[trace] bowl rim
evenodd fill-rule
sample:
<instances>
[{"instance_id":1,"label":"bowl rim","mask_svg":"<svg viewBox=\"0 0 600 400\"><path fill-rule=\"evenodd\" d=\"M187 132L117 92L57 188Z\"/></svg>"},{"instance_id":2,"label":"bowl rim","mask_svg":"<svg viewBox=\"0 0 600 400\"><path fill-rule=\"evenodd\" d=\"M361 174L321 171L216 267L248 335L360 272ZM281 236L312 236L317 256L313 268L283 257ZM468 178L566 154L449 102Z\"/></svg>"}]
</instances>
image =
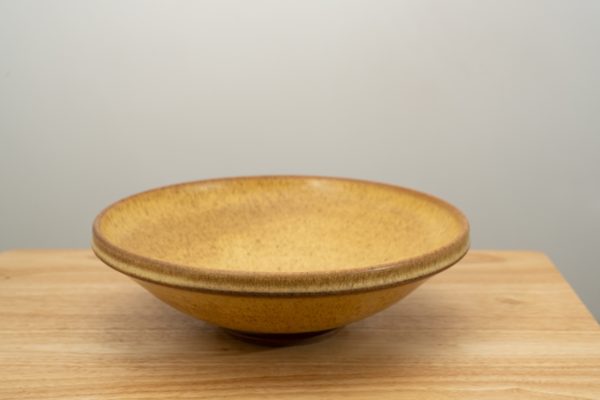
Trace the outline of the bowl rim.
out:
<instances>
[{"instance_id":1,"label":"bowl rim","mask_svg":"<svg viewBox=\"0 0 600 400\"><path fill-rule=\"evenodd\" d=\"M114 269L135 279L160 285L189 290L234 295L259 296L311 296L332 295L377 290L400 285L427 278L452 266L465 256L470 246L469 234L470 228L466 216L455 206L435 196L405 187L368 180L338 177L307 175L257 175L255 176L241 176L196 180L161 186L127 196L105 207L95 218L92 229L92 249L98 258ZM427 201L435 203L451 213L459 222L462 228L459 234L448 244L421 255L383 264L339 270L290 272L282 273L229 270L193 266L165 261L137 254L110 242L101 231L100 224L104 216L116 206L132 199L156 192L180 187L241 180L255 180L257 179L278 179L321 180L356 183L381 187L414 195Z\"/></svg>"}]
</instances>

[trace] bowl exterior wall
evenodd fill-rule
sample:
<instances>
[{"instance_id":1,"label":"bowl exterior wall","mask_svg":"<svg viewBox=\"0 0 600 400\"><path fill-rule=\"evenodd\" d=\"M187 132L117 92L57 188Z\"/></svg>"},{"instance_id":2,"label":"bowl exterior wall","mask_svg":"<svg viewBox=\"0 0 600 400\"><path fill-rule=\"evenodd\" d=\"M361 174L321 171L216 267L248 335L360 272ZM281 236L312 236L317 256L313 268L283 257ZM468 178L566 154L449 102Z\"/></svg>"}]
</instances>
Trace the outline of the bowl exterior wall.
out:
<instances>
[{"instance_id":1,"label":"bowl exterior wall","mask_svg":"<svg viewBox=\"0 0 600 400\"><path fill-rule=\"evenodd\" d=\"M137 282L161 300L184 313L218 326L239 331L259 333L296 333L320 331L340 327L376 313L390 306L406 296L426 280L422 279L392 287L374 290L342 294L278 297L255 296L196 291L161 285L136 279Z\"/></svg>"}]
</instances>

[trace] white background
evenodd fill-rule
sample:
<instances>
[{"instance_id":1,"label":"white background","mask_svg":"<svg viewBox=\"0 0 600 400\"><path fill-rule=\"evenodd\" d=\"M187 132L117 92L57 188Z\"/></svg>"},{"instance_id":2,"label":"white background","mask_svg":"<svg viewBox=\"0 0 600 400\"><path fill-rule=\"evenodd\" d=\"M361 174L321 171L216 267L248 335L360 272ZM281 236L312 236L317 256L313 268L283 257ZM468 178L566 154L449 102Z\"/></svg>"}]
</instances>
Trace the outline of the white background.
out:
<instances>
[{"instance_id":1,"label":"white background","mask_svg":"<svg viewBox=\"0 0 600 400\"><path fill-rule=\"evenodd\" d=\"M548 253L596 316L600 316L600 232L600 1L261 1L0 1L0 250L18 247L83 247L89 245L91 220L102 207L121 197L145 189L174 182L222 176L283 173L343 176L390 182L436 194L459 206L471 220L474 249L536 249Z\"/></svg>"}]
</instances>

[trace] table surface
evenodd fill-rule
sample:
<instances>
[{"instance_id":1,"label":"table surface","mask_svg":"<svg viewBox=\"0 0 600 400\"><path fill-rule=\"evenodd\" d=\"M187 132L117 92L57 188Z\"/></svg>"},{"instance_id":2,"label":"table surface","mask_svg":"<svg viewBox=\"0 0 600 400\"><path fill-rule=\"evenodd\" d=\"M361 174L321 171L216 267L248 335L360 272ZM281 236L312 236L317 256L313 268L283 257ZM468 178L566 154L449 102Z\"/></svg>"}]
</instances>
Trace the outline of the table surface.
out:
<instances>
[{"instance_id":1,"label":"table surface","mask_svg":"<svg viewBox=\"0 0 600 400\"><path fill-rule=\"evenodd\" d=\"M460 263L428 281L407 298L383 312L348 327L319 342L283 348L267 348L240 342L206 323L194 320L164 305L126 277L104 266L89 250L22 250L0 253L0 399L162 399L167 398L354 399L600 399L600 327L546 256L533 252L472 251Z\"/></svg>"}]
</instances>

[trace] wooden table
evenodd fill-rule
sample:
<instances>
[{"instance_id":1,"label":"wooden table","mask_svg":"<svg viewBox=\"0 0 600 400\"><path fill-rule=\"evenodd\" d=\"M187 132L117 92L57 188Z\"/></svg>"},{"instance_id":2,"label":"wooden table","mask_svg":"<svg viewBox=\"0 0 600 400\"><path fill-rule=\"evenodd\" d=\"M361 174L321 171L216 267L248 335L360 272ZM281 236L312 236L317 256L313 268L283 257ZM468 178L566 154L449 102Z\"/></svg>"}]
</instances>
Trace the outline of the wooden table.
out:
<instances>
[{"instance_id":1,"label":"wooden table","mask_svg":"<svg viewBox=\"0 0 600 400\"><path fill-rule=\"evenodd\" d=\"M284 348L265 348L237 341L216 328L190 318L164 305L130 280L101 264L89 250L25 250L0 253L0 399L172 399L176 398L239 399L478 399L600 399L600 327L544 254L527 252L473 251L458 265L430 280L409 297L380 314L354 324L319 342Z\"/></svg>"}]
</instances>

